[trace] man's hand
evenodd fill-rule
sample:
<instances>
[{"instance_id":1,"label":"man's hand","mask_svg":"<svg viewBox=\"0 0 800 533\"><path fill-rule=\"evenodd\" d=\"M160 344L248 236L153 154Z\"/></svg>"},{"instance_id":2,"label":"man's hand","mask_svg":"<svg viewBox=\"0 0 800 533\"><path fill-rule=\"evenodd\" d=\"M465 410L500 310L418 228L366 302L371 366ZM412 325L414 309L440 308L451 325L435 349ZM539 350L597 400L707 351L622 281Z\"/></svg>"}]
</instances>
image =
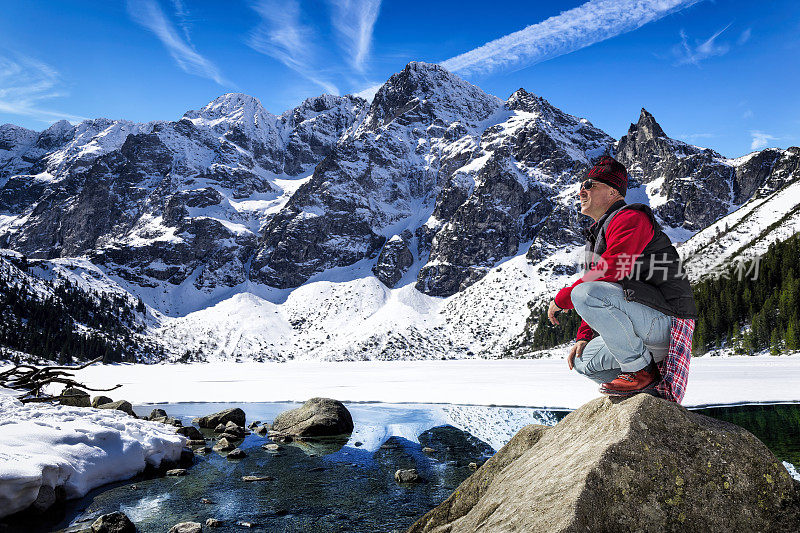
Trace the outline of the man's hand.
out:
<instances>
[{"instance_id":1,"label":"man's hand","mask_svg":"<svg viewBox=\"0 0 800 533\"><path fill-rule=\"evenodd\" d=\"M564 311L557 305L553 299L550 304L548 310L548 318L551 323L555 325L560 325L559 321L556 319L555 314L560 311Z\"/></svg>"},{"instance_id":2,"label":"man's hand","mask_svg":"<svg viewBox=\"0 0 800 533\"><path fill-rule=\"evenodd\" d=\"M584 340L579 340L573 345L567 358L568 367L571 371L574 367L574 360L576 356L580 358L588 341Z\"/></svg>"}]
</instances>

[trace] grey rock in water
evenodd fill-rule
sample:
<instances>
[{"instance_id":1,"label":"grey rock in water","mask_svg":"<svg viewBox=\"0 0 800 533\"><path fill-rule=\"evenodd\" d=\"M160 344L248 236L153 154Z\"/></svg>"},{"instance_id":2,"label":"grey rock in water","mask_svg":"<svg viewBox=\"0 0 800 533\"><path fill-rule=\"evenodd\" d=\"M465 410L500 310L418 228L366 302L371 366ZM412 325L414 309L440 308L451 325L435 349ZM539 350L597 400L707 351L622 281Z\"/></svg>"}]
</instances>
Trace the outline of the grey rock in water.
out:
<instances>
[{"instance_id":1,"label":"grey rock in water","mask_svg":"<svg viewBox=\"0 0 800 533\"><path fill-rule=\"evenodd\" d=\"M213 428L214 433L221 433L225 432L226 427L225 424L218 424Z\"/></svg>"},{"instance_id":2,"label":"grey rock in water","mask_svg":"<svg viewBox=\"0 0 800 533\"><path fill-rule=\"evenodd\" d=\"M270 443L262 445L262 448L269 451L277 451L281 449L280 445L275 443Z\"/></svg>"},{"instance_id":3,"label":"grey rock in water","mask_svg":"<svg viewBox=\"0 0 800 533\"><path fill-rule=\"evenodd\" d=\"M248 482L269 481L274 480L274 477L270 476L259 476L252 475L248 476L243 476L242 479L243 481Z\"/></svg>"},{"instance_id":4,"label":"grey rock in water","mask_svg":"<svg viewBox=\"0 0 800 533\"><path fill-rule=\"evenodd\" d=\"M177 524L176 524L170 529L168 533L202 533L202 525L197 522L182 522Z\"/></svg>"},{"instance_id":5,"label":"grey rock in water","mask_svg":"<svg viewBox=\"0 0 800 533\"><path fill-rule=\"evenodd\" d=\"M238 426L244 426L245 422L246 416L243 410L239 408L231 408L209 415L197 418L192 421L202 428L215 428L219 425L232 421Z\"/></svg>"},{"instance_id":6,"label":"grey rock in water","mask_svg":"<svg viewBox=\"0 0 800 533\"><path fill-rule=\"evenodd\" d=\"M206 528L207 527L214 528L219 527L223 524L220 520L213 518L208 518L205 523Z\"/></svg>"},{"instance_id":7,"label":"grey rock in water","mask_svg":"<svg viewBox=\"0 0 800 533\"><path fill-rule=\"evenodd\" d=\"M217 442L212 449L215 451L226 451L231 450L235 448L235 446L225 438L220 438Z\"/></svg>"},{"instance_id":8,"label":"grey rock in water","mask_svg":"<svg viewBox=\"0 0 800 533\"><path fill-rule=\"evenodd\" d=\"M422 481L422 479L416 469L400 469L395 472L394 477L395 481L399 483L418 483Z\"/></svg>"},{"instance_id":9,"label":"grey rock in water","mask_svg":"<svg viewBox=\"0 0 800 533\"><path fill-rule=\"evenodd\" d=\"M314 437L333 436L351 433L354 427L351 414L341 402L333 399L316 397L305 402L301 407L281 413L276 417L272 425L272 431L284 435L299 437Z\"/></svg>"},{"instance_id":10,"label":"grey rock in water","mask_svg":"<svg viewBox=\"0 0 800 533\"><path fill-rule=\"evenodd\" d=\"M148 418L150 420L154 420L162 418L166 419L168 416L165 410L158 408L151 410L151 413Z\"/></svg>"},{"instance_id":11,"label":"grey rock in water","mask_svg":"<svg viewBox=\"0 0 800 533\"><path fill-rule=\"evenodd\" d=\"M91 533L136 533L136 527L127 516L122 512L117 511L112 513L102 515L93 522L90 528Z\"/></svg>"},{"instance_id":12,"label":"grey rock in water","mask_svg":"<svg viewBox=\"0 0 800 533\"><path fill-rule=\"evenodd\" d=\"M185 476L189 473L186 469L178 468L179 469L175 469L167 470L166 475L167 476Z\"/></svg>"},{"instance_id":13,"label":"grey rock in water","mask_svg":"<svg viewBox=\"0 0 800 533\"><path fill-rule=\"evenodd\" d=\"M186 427L181 427L176 430L176 434L177 433L187 437L191 441L200 441L204 440L204 436L198 429L193 426L184 426Z\"/></svg>"},{"instance_id":14,"label":"grey rock in water","mask_svg":"<svg viewBox=\"0 0 800 533\"><path fill-rule=\"evenodd\" d=\"M96 396L92 399L91 406L95 408L99 407L101 405L114 402L112 398L106 396L100 395L101 396Z\"/></svg>"},{"instance_id":15,"label":"grey rock in water","mask_svg":"<svg viewBox=\"0 0 800 533\"><path fill-rule=\"evenodd\" d=\"M248 456L249 455L239 448L235 448L229 452L227 456L228 459L240 459L244 458Z\"/></svg>"},{"instance_id":16,"label":"grey rock in water","mask_svg":"<svg viewBox=\"0 0 800 533\"><path fill-rule=\"evenodd\" d=\"M61 405L80 407L91 407L90 397L87 392L75 387L66 387L60 395L68 397L60 400Z\"/></svg>"},{"instance_id":17,"label":"grey rock in water","mask_svg":"<svg viewBox=\"0 0 800 533\"><path fill-rule=\"evenodd\" d=\"M136 417L135 413L133 410L131 403L125 400L119 400L117 401L97 406L98 409L105 409L118 410L126 413L131 416Z\"/></svg>"},{"instance_id":18,"label":"grey rock in water","mask_svg":"<svg viewBox=\"0 0 800 533\"><path fill-rule=\"evenodd\" d=\"M693 413L675 404L645 394L622 400L599 398L582 406L553 427L527 426L455 490L447 500L417 521L408 532L492 531L543 531L562 532L627 530L634 531L792 531L800 521L800 491L781 463L756 437L738 426Z\"/></svg>"},{"instance_id":19,"label":"grey rock in water","mask_svg":"<svg viewBox=\"0 0 800 533\"><path fill-rule=\"evenodd\" d=\"M181 452L179 460L179 464L188 466L192 464L195 456L194 451L190 448L184 447Z\"/></svg>"},{"instance_id":20,"label":"grey rock in water","mask_svg":"<svg viewBox=\"0 0 800 533\"><path fill-rule=\"evenodd\" d=\"M246 430L242 426L231 421L226 423L224 433L227 433L238 436L242 438L247 434Z\"/></svg>"}]
</instances>

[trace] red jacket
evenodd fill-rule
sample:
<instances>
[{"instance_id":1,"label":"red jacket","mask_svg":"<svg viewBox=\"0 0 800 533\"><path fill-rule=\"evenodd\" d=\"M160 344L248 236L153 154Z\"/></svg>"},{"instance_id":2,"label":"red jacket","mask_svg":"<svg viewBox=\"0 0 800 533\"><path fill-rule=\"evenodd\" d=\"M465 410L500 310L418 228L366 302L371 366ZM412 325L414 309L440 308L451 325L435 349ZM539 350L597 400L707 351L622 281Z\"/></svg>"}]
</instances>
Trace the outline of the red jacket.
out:
<instances>
[{"instance_id":1,"label":"red jacket","mask_svg":"<svg viewBox=\"0 0 800 533\"><path fill-rule=\"evenodd\" d=\"M574 309L571 299L571 292L574 287L585 281L609 281L613 282L621 279L630 273L634 263L649 242L653 239L654 233L653 227L647 215L640 211L632 209L625 209L614 216L607 228L606 235L607 249L601 256L602 260L571 285L560 290L555 297L555 304L563 309ZM582 321L577 334L576 340L592 340L594 332L585 321Z\"/></svg>"}]
</instances>

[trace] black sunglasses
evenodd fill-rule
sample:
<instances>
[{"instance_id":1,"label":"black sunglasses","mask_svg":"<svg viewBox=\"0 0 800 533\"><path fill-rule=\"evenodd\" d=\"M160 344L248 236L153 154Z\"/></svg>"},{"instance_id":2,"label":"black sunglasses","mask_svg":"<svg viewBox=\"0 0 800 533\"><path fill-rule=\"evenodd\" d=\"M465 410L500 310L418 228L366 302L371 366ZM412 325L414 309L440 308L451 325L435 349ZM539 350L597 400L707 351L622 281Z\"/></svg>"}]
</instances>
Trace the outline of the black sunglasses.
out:
<instances>
[{"instance_id":1,"label":"black sunglasses","mask_svg":"<svg viewBox=\"0 0 800 533\"><path fill-rule=\"evenodd\" d=\"M594 183L592 179L588 179L584 181L583 181L580 188L581 190L586 189L584 190L589 190L593 187Z\"/></svg>"}]
</instances>

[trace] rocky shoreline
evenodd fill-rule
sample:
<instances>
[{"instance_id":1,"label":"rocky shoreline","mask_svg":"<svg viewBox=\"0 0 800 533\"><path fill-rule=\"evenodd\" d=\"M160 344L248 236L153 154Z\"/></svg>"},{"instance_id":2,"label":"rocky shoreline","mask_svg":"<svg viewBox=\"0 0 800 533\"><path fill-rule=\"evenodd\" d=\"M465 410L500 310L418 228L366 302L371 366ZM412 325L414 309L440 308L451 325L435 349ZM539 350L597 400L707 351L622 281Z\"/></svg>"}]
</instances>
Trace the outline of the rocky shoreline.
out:
<instances>
[{"instance_id":1,"label":"rocky shoreline","mask_svg":"<svg viewBox=\"0 0 800 533\"><path fill-rule=\"evenodd\" d=\"M784 467L758 439L738 426L693 413L677 405L643 395L620 401L600 398L587 403L554 426L527 425L493 456L462 463L472 472L445 501L417 520L408 532L493 531L503 530L548 531L604 530L632 523L641 530L768 531L795 531L800 523L800 484L789 476ZM248 420L244 411L238 407L195 418L192 426L185 426L162 409L155 408L145 420L173 427L185 446L178 461L164 460L158 468L148 467L147 476L196 476L194 455L214 454L236 463L255 453L277 458L296 446L308 457L322 456L343 448L354 430L353 418L343 403L327 398L312 398L300 407L279 413L270 424ZM221 527L258 527L254 522L216 515L210 506L204 522L190 521L167 524L171 533L196 532ZM116 512L92 517L93 521L67 529L71 532L138 531L126 514ZM419 437L422 453L448 463L464 461L463 457L449 457L447 437L432 429ZM400 461L393 476L398 488L406 491L415 485L426 486L426 473L402 466ZM241 471L240 480L247 484L281 484L289 481L257 469ZM63 492L50 497L46 491L26 513L41 512L63 500ZM88 403L100 408L127 411L126 402L100 397ZM392 456L404 446L393 436L380 446L379 452ZM258 447L239 447L252 434L266 440ZM74 394L76 403L86 407L89 395ZM325 479L327 466L308 471ZM215 503L203 497L201 504Z\"/></svg>"}]
</instances>

